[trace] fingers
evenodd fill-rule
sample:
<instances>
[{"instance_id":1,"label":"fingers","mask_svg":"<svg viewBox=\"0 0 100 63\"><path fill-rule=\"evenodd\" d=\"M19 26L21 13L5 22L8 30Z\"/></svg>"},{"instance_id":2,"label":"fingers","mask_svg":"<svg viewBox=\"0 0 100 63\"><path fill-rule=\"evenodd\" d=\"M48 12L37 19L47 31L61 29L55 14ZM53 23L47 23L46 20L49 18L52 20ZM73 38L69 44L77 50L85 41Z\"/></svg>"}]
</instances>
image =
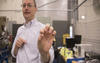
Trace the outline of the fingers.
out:
<instances>
[{"instance_id":1,"label":"fingers","mask_svg":"<svg viewBox=\"0 0 100 63\"><path fill-rule=\"evenodd\" d=\"M50 42L52 38L53 40L54 36L55 38L56 32L53 27L48 24L46 24L46 26L42 29L40 30L40 34L38 40L42 40L44 37L46 40L50 40Z\"/></svg>"},{"instance_id":2,"label":"fingers","mask_svg":"<svg viewBox=\"0 0 100 63\"><path fill-rule=\"evenodd\" d=\"M19 37L19 40L24 43L26 43L26 42L23 38Z\"/></svg>"},{"instance_id":3,"label":"fingers","mask_svg":"<svg viewBox=\"0 0 100 63\"><path fill-rule=\"evenodd\" d=\"M49 33L53 33L54 29L52 26L49 28Z\"/></svg>"},{"instance_id":4,"label":"fingers","mask_svg":"<svg viewBox=\"0 0 100 63\"><path fill-rule=\"evenodd\" d=\"M49 31L50 25L51 24L46 24L45 29L45 31Z\"/></svg>"},{"instance_id":5,"label":"fingers","mask_svg":"<svg viewBox=\"0 0 100 63\"><path fill-rule=\"evenodd\" d=\"M24 43L25 45L26 41L24 39L20 38L16 41L16 46L19 47L19 48L23 46Z\"/></svg>"},{"instance_id":6,"label":"fingers","mask_svg":"<svg viewBox=\"0 0 100 63\"><path fill-rule=\"evenodd\" d=\"M49 34L50 24L46 24L44 30L44 34L47 35Z\"/></svg>"},{"instance_id":7,"label":"fingers","mask_svg":"<svg viewBox=\"0 0 100 63\"><path fill-rule=\"evenodd\" d=\"M52 35L55 36L56 35L56 31L54 31Z\"/></svg>"},{"instance_id":8,"label":"fingers","mask_svg":"<svg viewBox=\"0 0 100 63\"><path fill-rule=\"evenodd\" d=\"M44 29L44 33L47 34L52 34L54 30L55 29L51 26L49 25L51 24L46 24L45 28Z\"/></svg>"},{"instance_id":9,"label":"fingers","mask_svg":"<svg viewBox=\"0 0 100 63\"><path fill-rule=\"evenodd\" d=\"M40 32L40 34L44 34L44 29L41 29Z\"/></svg>"},{"instance_id":10,"label":"fingers","mask_svg":"<svg viewBox=\"0 0 100 63\"><path fill-rule=\"evenodd\" d=\"M51 36L51 37L56 35L56 32L52 26L49 25L51 24L46 24L46 25L42 30L41 28L40 33L39 40L41 40L44 35L46 38L47 38Z\"/></svg>"},{"instance_id":11,"label":"fingers","mask_svg":"<svg viewBox=\"0 0 100 63\"><path fill-rule=\"evenodd\" d=\"M44 30L42 28L40 31L40 35L38 39L41 40L44 35Z\"/></svg>"},{"instance_id":12,"label":"fingers","mask_svg":"<svg viewBox=\"0 0 100 63\"><path fill-rule=\"evenodd\" d=\"M16 45L19 49L21 47L21 43L18 41L17 40Z\"/></svg>"}]
</instances>

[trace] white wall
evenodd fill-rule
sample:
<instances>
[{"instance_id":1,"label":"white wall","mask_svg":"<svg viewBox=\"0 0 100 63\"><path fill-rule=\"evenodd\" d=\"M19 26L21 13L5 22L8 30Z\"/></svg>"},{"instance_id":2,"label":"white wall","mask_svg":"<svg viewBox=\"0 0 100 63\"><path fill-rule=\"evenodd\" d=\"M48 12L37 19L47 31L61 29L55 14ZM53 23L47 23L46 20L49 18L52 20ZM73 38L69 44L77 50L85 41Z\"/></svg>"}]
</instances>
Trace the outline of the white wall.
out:
<instances>
[{"instance_id":1,"label":"white wall","mask_svg":"<svg viewBox=\"0 0 100 63\"><path fill-rule=\"evenodd\" d=\"M79 34L82 35L82 43L88 44L92 44L91 50L95 52L100 53L100 12L96 12L99 11L100 11L100 6L99 9L94 7L93 3L94 5L93 0L87 0L87 2L82 5L79 9L79 22L78 20L76 26L75 30L75 34ZM85 16L85 19L82 19L81 16ZM79 0L79 3L81 1L82 3L83 0Z\"/></svg>"},{"instance_id":2,"label":"white wall","mask_svg":"<svg viewBox=\"0 0 100 63\"><path fill-rule=\"evenodd\" d=\"M39 10L36 15L36 17L39 17L50 18L50 21L56 20L60 20L67 21L67 1L65 0L57 0L57 2L47 5L43 7L39 8ZM24 20L21 10L21 6L22 0L0 0L0 16L7 16L8 19L9 17L9 21L17 21L18 24L19 22L19 24L24 22ZM40 5L41 2L42 5L43 0L42 2L38 1L40 0L37 0L37 2L40 2L40 3L37 4ZM55 0L51 0L53 1ZM49 0L48 1L49 3Z\"/></svg>"},{"instance_id":3,"label":"white wall","mask_svg":"<svg viewBox=\"0 0 100 63\"><path fill-rule=\"evenodd\" d=\"M11 21L17 21L17 23L23 23L24 19L23 20L22 12L20 11L15 11L17 10L21 10L21 0L1 0L0 3L0 16L5 16L10 19L8 20Z\"/></svg>"}]
</instances>

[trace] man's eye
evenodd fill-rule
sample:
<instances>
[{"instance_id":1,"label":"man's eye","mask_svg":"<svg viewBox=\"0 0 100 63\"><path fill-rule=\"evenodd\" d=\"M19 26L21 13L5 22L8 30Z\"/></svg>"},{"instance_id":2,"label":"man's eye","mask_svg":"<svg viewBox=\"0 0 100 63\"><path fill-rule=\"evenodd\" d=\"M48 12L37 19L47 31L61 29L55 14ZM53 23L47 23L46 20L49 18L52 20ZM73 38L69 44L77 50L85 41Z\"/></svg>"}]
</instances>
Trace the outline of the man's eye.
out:
<instances>
[{"instance_id":1,"label":"man's eye","mask_svg":"<svg viewBox=\"0 0 100 63\"><path fill-rule=\"evenodd\" d=\"M22 5L20 6L22 7L26 7L26 5L24 4Z\"/></svg>"},{"instance_id":2,"label":"man's eye","mask_svg":"<svg viewBox=\"0 0 100 63\"><path fill-rule=\"evenodd\" d=\"M26 5L23 5L23 7L26 7Z\"/></svg>"},{"instance_id":3,"label":"man's eye","mask_svg":"<svg viewBox=\"0 0 100 63\"><path fill-rule=\"evenodd\" d=\"M32 7L32 5L30 4L27 6Z\"/></svg>"}]
</instances>

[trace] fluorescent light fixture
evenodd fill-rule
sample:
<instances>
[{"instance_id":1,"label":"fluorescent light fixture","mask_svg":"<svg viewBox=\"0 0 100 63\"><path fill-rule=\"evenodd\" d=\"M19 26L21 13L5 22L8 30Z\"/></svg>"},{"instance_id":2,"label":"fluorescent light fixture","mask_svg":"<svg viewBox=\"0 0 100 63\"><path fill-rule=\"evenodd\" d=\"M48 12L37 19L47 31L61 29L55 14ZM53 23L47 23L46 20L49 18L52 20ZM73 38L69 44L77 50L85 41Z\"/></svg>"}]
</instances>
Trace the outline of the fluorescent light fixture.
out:
<instances>
[{"instance_id":1,"label":"fluorescent light fixture","mask_svg":"<svg viewBox=\"0 0 100 63\"><path fill-rule=\"evenodd\" d=\"M70 29L70 38L73 38L73 28L71 24Z\"/></svg>"}]
</instances>

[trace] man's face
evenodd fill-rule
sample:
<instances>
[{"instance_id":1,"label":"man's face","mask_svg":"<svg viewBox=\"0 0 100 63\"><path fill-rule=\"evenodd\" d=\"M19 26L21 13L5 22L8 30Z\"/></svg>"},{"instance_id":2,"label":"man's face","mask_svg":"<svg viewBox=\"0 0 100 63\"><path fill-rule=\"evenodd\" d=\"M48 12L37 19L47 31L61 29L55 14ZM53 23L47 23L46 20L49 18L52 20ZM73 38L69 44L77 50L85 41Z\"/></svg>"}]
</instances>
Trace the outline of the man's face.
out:
<instances>
[{"instance_id":1,"label":"man's face","mask_svg":"<svg viewBox=\"0 0 100 63\"><path fill-rule=\"evenodd\" d=\"M32 20L33 19L35 14L37 10L37 8L36 8L33 0L23 0L22 2L22 6L23 8L22 9L24 18L27 20Z\"/></svg>"}]
</instances>

